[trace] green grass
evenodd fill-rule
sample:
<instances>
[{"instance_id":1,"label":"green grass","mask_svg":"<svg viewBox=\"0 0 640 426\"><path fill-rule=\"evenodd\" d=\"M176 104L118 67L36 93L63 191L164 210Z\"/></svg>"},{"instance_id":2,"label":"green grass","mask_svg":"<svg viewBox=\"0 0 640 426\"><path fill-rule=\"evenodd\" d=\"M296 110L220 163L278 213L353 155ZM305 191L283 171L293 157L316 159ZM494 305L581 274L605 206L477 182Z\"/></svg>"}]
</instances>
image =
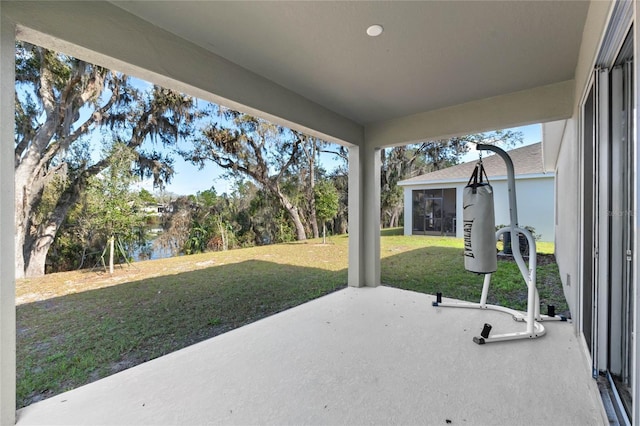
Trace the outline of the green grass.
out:
<instances>
[{"instance_id":1,"label":"green grass","mask_svg":"<svg viewBox=\"0 0 640 426\"><path fill-rule=\"evenodd\" d=\"M17 286L18 305L17 310L17 406L22 406L76 387L249 323L345 287L347 279L347 237L331 237L327 246L316 241L269 246L136 263L134 267L118 269L113 277L88 271L57 274L19 282ZM381 242L381 262L382 282L386 285L433 294L440 290L447 297L478 301L483 277L463 271L462 240L433 237L404 237L396 230L384 230ZM494 277L490 301L521 309L527 304L524 284L513 263L501 261ZM566 309L555 262L548 262L537 269L542 302L555 302L559 313Z\"/></svg>"},{"instance_id":2,"label":"green grass","mask_svg":"<svg viewBox=\"0 0 640 426\"><path fill-rule=\"evenodd\" d=\"M381 281L386 285L431 294L441 292L443 296L470 301L479 301L481 293L484 276L468 272L464 269L463 240L450 237L416 236L405 237L390 231L387 237L381 238ZM520 310L526 310L527 300L527 289L523 278L514 260L498 260L498 270L493 274L487 301L492 304L497 304ZM558 313L568 313L568 307L563 293L557 265L553 257L554 243L537 243L538 261L536 281L542 307L550 304L555 306Z\"/></svg>"}]
</instances>

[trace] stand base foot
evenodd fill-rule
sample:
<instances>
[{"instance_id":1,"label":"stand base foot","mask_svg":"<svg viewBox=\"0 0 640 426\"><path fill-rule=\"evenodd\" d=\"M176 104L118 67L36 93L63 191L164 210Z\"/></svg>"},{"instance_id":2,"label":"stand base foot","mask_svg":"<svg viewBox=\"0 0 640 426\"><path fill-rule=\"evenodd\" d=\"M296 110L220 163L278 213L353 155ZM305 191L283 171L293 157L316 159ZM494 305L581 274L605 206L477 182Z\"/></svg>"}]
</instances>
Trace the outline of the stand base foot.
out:
<instances>
[{"instance_id":1,"label":"stand base foot","mask_svg":"<svg viewBox=\"0 0 640 426\"><path fill-rule=\"evenodd\" d=\"M483 329L481 333L481 337L486 339L487 337L488 339L492 327L490 324L486 323L485 323L483 327Z\"/></svg>"},{"instance_id":2,"label":"stand base foot","mask_svg":"<svg viewBox=\"0 0 640 426\"><path fill-rule=\"evenodd\" d=\"M529 324L527 316L525 313L508 308L494 305L482 304L470 302L441 302L441 295L436 298L440 300L431 303L435 307L449 307L473 309L490 310L511 314L514 320L518 322L524 322L527 326L527 331L516 332L490 336L492 328L491 324L485 323L479 336L473 337L473 341L477 344L482 345L495 342L512 340L535 339L543 336L547 332L541 322L546 321L566 321L566 318L557 315L553 317L543 315L533 319L532 325Z\"/></svg>"}]
</instances>

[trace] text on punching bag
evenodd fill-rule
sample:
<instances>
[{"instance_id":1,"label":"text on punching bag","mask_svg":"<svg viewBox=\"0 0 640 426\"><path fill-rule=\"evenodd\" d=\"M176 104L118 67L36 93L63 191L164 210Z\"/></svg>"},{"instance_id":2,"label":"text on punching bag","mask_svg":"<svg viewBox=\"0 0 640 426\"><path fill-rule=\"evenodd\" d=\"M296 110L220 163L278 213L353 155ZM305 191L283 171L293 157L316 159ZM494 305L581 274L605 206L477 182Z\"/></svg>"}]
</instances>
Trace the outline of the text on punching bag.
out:
<instances>
[{"instance_id":1,"label":"text on punching bag","mask_svg":"<svg viewBox=\"0 0 640 426\"><path fill-rule=\"evenodd\" d=\"M471 233L474 220L465 220L463 225L464 235L464 256L472 258L475 258L472 248L471 237Z\"/></svg>"}]
</instances>

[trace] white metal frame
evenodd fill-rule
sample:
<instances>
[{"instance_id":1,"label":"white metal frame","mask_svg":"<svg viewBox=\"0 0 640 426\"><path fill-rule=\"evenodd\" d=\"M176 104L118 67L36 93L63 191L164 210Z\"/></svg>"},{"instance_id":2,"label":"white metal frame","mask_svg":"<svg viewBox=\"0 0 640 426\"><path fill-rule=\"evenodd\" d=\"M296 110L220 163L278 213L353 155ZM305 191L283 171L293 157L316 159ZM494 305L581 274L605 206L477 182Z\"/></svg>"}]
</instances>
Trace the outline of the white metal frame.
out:
<instances>
[{"instance_id":1,"label":"white metal frame","mask_svg":"<svg viewBox=\"0 0 640 426\"><path fill-rule=\"evenodd\" d=\"M509 226L502 228L496 232L496 240L505 233L510 231L513 255L528 289L527 313L505 307L486 303L492 274L485 274L480 303L466 302L442 302L442 293L437 293L437 299L432 305L436 307L449 307L493 310L511 314L515 321L527 323L525 331L512 332L489 337L491 325L485 324L480 336L472 338L475 343L482 344L501 341L538 338L542 336L547 332L541 322L546 321L566 321L565 317L556 315L552 312L548 315L541 315L539 307L539 296L536 286L537 253L535 240L529 231L518 226L514 168L510 156L501 148L491 145L478 144L476 149L492 151L501 156L506 164L507 170L510 216L510 222ZM530 249L529 265L526 264L520 251L519 234L523 234L527 239Z\"/></svg>"}]
</instances>

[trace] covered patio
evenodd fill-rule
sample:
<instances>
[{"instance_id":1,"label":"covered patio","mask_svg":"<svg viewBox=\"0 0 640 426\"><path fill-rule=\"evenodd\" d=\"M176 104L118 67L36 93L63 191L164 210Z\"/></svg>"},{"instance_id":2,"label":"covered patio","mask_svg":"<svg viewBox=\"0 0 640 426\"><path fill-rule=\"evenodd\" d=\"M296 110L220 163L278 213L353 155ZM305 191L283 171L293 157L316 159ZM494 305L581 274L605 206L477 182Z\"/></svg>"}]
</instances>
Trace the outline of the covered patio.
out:
<instances>
[{"instance_id":1,"label":"covered patio","mask_svg":"<svg viewBox=\"0 0 640 426\"><path fill-rule=\"evenodd\" d=\"M1 1L0 6L0 264L0 424L201 424L205 423L338 424L606 424L593 375L608 369L607 321L594 322L589 263L593 248L585 237L593 231L582 196L592 184L582 148L590 143L581 127L594 73L610 52L615 59L623 35L637 41L636 1L337 2ZM15 40L37 44L304 132L349 148L349 288L56 397L16 411L15 253L22 248L15 246L14 130ZM380 152L387 147L530 124L560 122L543 130L544 163L559 176L556 200L557 255L565 292L575 323L547 323L548 334L539 339L479 346L470 341L488 321L496 331L520 326L507 315L493 312L431 307L433 297L380 286ZM624 253L629 260L631 299L628 324L640 324L637 284L640 239L634 238ZM637 338L627 345L631 368L629 383L635 403L640 388L636 366L640 345ZM634 403L628 414L632 424L639 424L640 404ZM383 34L369 38L366 28L374 24L383 26ZM638 150L632 152L627 172L638 169ZM604 336L601 346L590 346L592 331ZM630 234L637 235L639 215L631 215ZM637 181L628 190L635 195L630 211L637 211ZM631 98L638 99L638 84L628 86ZM634 106L631 130L635 136L638 110ZM630 63L630 75L636 76L637 62ZM610 268L601 268L604 283ZM637 42L629 48L634 58Z\"/></svg>"},{"instance_id":2,"label":"covered patio","mask_svg":"<svg viewBox=\"0 0 640 426\"><path fill-rule=\"evenodd\" d=\"M239 424L349 424L594 425L607 423L596 384L590 377L588 363L583 354L583 344L575 335L569 322L546 323L547 335L539 339L481 345L471 342L487 321L499 332L519 331L524 325L513 321L510 315L489 311L433 307L434 296L381 286L374 288L348 288L71 391L26 407L17 413L17 425L82 425Z\"/></svg>"}]
</instances>

